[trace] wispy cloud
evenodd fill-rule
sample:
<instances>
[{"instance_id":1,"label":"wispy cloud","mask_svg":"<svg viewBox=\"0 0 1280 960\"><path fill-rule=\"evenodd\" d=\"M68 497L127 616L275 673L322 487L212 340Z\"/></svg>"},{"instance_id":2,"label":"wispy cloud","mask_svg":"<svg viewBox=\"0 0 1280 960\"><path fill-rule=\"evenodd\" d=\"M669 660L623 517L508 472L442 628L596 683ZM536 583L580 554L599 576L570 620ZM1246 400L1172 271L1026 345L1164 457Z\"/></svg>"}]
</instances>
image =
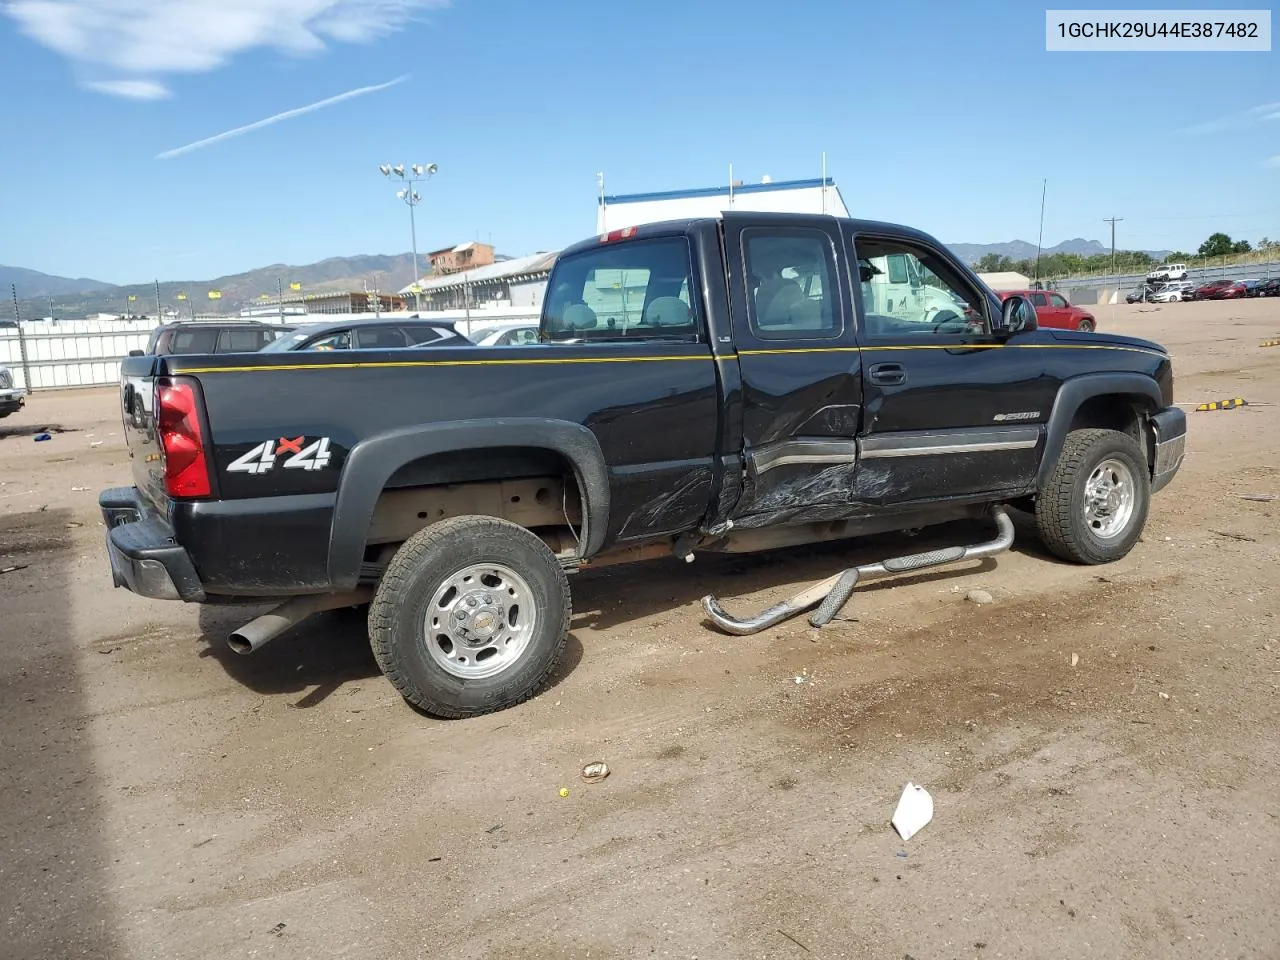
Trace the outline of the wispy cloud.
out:
<instances>
[{"instance_id":1,"label":"wispy cloud","mask_svg":"<svg viewBox=\"0 0 1280 960\"><path fill-rule=\"evenodd\" d=\"M1280 168L1280 154L1269 157L1263 162L1264 166L1272 168Z\"/></svg>"},{"instance_id":2,"label":"wispy cloud","mask_svg":"<svg viewBox=\"0 0 1280 960\"><path fill-rule=\"evenodd\" d=\"M286 120L307 114L341 102L384 90L404 82L409 76L403 75L385 83L357 88L304 106L284 111L268 117L158 154L156 159L165 160L180 156L226 140L232 139Z\"/></svg>"},{"instance_id":3,"label":"wispy cloud","mask_svg":"<svg viewBox=\"0 0 1280 960\"><path fill-rule=\"evenodd\" d=\"M1280 101L1260 105L1209 121L1184 128L1183 133L1194 135L1202 135L1247 127L1260 122L1280 120Z\"/></svg>"},{"instance_id":4,"label":"wispy cloud","mask_svg":"<svg viewBox=\"0 0 1280 960\"><path fill-rule=\"evenodd\" d=\"M114 81L86 81L82 84L88 89L98 92L120 97L139 100L151 100L164 99L171 96L170 91L162 84L149 80L116 80Z\"/></svg>"},{"instance_id":5,"label":"wispy cloud","mask_svg":"<svg viewBox=\"0 0 1280 960\"><path fill-rule=\"evenodd\" d=\"M257 48L272 48L291 55L309 55L325 51L327 42L364 43L404 28L422 11L447 7L449 0L0 0L0 11L13 19L27 36L72 61L84 87L110 95L139 99L157 99L169 94L164 78L174 74L208 72L218 68L238 53Z\"/></svg>"}]
</instances>

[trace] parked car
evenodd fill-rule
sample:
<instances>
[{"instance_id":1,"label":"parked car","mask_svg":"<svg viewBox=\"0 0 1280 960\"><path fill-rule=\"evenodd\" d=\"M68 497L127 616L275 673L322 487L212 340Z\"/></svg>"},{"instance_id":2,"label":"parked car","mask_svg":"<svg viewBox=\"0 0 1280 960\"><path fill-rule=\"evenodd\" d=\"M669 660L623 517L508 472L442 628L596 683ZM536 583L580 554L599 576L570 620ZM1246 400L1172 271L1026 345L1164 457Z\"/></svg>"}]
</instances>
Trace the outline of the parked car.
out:
<instances>
[{"instance_id":1,"label":"parked car","mask_svg":"<svg viewBox=\"0 0 1280 960\"><path fill-rule=\"evenodd\" d=\"M1042 327L1092 332L1097 328L1095 318L1088 311L1070 304L1061 294L1051 291L1030 290L1000 291L999 296L1003 301L1014 295L1027 299L1034 306L1038 325Z\"/></svg>"},{"instance_id":2,"label":"parked car","mask_svg":"<svg viewBox=\"0 0 1280 960\"><path fill-rule=\"evenodd\" d=\"M12 371L8 366L0 365L0 418L6 417L21 410L24 403L27 392L25 388L15 386Z\"/></svg>"},{"instance_id":3,"label":"parked car","mask_svg":"<svg viewBox=\"0 0 1280 960\"><path fill-rule=\"evenodd\" d=\"M1250 297L1257 297L1264 281L1258 278L1251 278L1249 279L1244 279L1239 282L1244 288L1243 296Z\"/></svg>"},{"instance_id":4,"label":"parked car","mask_svg":"<svg viewBox=\"0 0 1280 960\"><path fill-rule=\"evenodd\" d=\"M797 214L735 212L615 230L564 249L551 271L537 345L514 349L465 347L341 355L304 352L124 360L123 415L134 484L100 493L113 581L141 595L194 602L283 600L283 605L233 631L231 648L247 654L315 611L368 602L370 639L377 664L403 697L432 714L458 718L519 704L547 683L565 647L571 613L568 572L649 558L694 559L699 552L739 553L921 527L965 516L995 521L995 540L858 568L864 577L1000 553L1014 537L1005 503L1025 506L1049 550L1068 561L1094 565L1124 558L1141 536L1152 494L1171 482L1183 459L1187 417L1173 402L1172 359L1147 339L1039 328L1036 312L1019 294L998 298L947 247L926 233L886 223ZM907 259L891 297L871 280L893 257ZM907 296L912 275L947 297ZM707 616L733 633L732 618L706 600Z\"/></svg>"},{"instance_id":5,"label":"parked car","mask_svg":"<svg viewBox=\"0 0 1280 960\"><path fill-rule=\"evenodd\" d=\"M475 345L482 346L526 345L538 342L539 328L535 325L504 326L487 327L472 331L468 337Z\"/></svg>"},{"instance_id":6,"label":"parked car","mask_svg":"<svg viewBox=\"0 0 1280 960\"><path fill-rule=\"evenodd\" d=\"M1209 283L1199 285L1196 289L1196 300L1225 300L1230 296L1239 296L1239 293L1229 294L1225 292L1235 285L1235 280L1213 280Z\"/></svg>"},{"instance_id":7,"label":"parked car","mask_svg":"<svg viewBox=\"0 0 1280 960\"><path fill-rule=\"evenodd\" d=\"M312 351L324 351L358 349L391 349L422 346L470 346L471 341L457 332L451 321L424 320L416 317L402 319L386 318L359 318L302 324L290 333L263 347L263 352Z\"/></svg>"},{"instance_id":8,"label":"parked car","mask_svg":"<svg viewBox=\"0 0 1280 960\"><path fill-rule=\"evenodd\" d=\"M1149 301L1155 292L1152 287L1144 285L1128 293L1125 298L1127 304L1131 304Z\"/></svg>"},{"instance_id":9,"label":"parked car","mask_svg":"<svg viewBox=\"0 0 1280 960\"><path fill-rule=\"evenodd\" d=\"M1187 279L1187 268L1185 263L1170 263L1158 266L1147 274L1147 281L1166 282L1170 281L1183 280Z\"/></svg>"},{"instance_id":10,"label":"parked car","mask_svg":"<svg viewBox=\"0 0 1280 960\"><path fill-rule=\"evenodd\" d=\"M264 323L260 321L227 319L214 320L177 321L156 327L152 332L146 350L131 350L129 356L155 355L214 354L256 352L294 328L286 325Z\"/></svg>"},{"instance_id":11,"label":"parked car","mask_svg":"<svg viewBox=\"0 0 1280 960\"><path fill-rule=\"evenodd\" d=\"M1265 280L1260 287L1257 295L1265 297L1280 296L1280 277Z\"/></svg>"},{"instance_id":12,"label":"parked car","mask_svg":"<svg viewBox=\"0 0 1280 960\"><path fill-rule=\"evenodd\" d=\"M1184 299L1187 292L1193 289L1193 284L1187 281L1177 281L1163 285L1149 298L1151 302L1161 303L1178 302Z\"/></svg>"}]
</instances>

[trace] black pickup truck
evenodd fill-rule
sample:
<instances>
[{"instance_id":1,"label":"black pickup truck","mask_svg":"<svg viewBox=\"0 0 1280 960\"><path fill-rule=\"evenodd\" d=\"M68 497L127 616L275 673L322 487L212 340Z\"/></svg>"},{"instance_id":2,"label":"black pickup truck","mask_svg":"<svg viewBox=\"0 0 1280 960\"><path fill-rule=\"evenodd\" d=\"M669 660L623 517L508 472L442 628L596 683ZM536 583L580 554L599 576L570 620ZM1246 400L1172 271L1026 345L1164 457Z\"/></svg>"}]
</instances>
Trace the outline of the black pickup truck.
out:
<instances>
[{"instance_id":1,"label":"black pickup truck","mask_svg":"<svg viewBox=\"0 0 1280 960\"><path fill-rule=\"evenodd\" d=\"M1169 483L1184 458L1185 417L1173 404L1171 357L1155 343L1121 336L1037 329L1033 307L1017 296L1001 303L947 248L920 231L885 223L804 215L726 213L721 217L630 227L572 246L560 255L549 281L538 344L518 347L378 350L129 358L123 363L122 400L135 484L101 494L114 582L145 596L206 603L275 600L283 605L232 634L232 647L248 653L312 611L369 601L369 637L382 670L405 698L436 715L464 716L511 706L538 691L562 651L571 612L567 573L607 563L712 551L745 552L935 524L1010 504L1034 511L1042 538L1055 555L1085 564L1123 557L1140 537L1152 493Z\"/></svg>"}]
</instances>

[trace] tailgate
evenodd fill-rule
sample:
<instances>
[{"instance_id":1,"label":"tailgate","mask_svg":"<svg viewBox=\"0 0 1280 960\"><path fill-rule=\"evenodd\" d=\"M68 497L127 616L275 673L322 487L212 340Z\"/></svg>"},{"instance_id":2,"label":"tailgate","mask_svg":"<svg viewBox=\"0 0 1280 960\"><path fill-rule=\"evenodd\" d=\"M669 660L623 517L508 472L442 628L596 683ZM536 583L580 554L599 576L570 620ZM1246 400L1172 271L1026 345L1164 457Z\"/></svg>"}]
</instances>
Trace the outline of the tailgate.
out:
<instances>
[{"instance_id":1,"label":"tailgate","mask_svg":"<svg viewBox=\"0 0 1280 960\"><path fill-rule=\"evenodd\" d=\"M166 496L164 487L163 468L154 420L154 385L160 359L153 356L124 358L121 367L121 399L124 433L130 456L133 483L146 499L161 512L165 511Z\"/></svg>"}]
</instances>

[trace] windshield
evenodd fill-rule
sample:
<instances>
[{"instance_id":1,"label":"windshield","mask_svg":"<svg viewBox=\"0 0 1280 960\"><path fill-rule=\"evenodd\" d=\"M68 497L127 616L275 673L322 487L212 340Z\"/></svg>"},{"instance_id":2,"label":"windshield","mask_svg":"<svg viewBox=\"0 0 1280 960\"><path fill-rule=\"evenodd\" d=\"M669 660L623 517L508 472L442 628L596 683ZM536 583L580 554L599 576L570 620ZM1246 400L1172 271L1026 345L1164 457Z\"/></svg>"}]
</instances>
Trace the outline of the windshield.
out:
<instances>
[{"instance_id":1,"label":"windshield","mask_svg":"<svg viewBox=\"0 0 1280 960\"><path fill-rule=\"evenodd\" d=\"M690 298L690 255L685 238L665 238L601 246L559 260L552 275L543 316L543 327L547 340L689 339L698 333L697 312Z\"/></svg>"}]
</instances>

